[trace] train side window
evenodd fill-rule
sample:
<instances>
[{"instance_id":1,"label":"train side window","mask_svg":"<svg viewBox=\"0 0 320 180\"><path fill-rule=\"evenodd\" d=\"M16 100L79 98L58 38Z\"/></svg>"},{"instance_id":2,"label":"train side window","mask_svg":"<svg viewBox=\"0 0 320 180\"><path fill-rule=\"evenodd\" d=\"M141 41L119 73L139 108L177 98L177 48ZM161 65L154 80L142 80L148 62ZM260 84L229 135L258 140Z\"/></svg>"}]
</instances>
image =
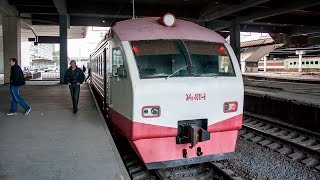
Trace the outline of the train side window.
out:
<instances>
[{"instance_id":1,"label":"train side window","mask_svg":"<svg viewBox=\"0 0 320 180\"><path fill-rule=\"evenodd\" d=\"M95 72L98 73L98 67L97 62L97 58L94 59L95 64L94 69L95 67Z\"/></svg>"},{"instance_id":2,"label":"train side window","mask_svg":"<svg viewBox=\"0 0 320 180\"><path fill-rule=\"evenodd\" d=\"M99 75L99 58L97 56L97 72Z\"/></svg>"},{"instance_id":3,"label":"train side window","mask_svg":"<svg viewBox=\"0 0 320 180\"><path fill-rule=\"evenodd\" d=\"M99 60L97 56L96 58L96 71L98 75L99 73Z\"/></svg>"},{"instance_id":4,"label":"train side window","mask_svg":"<svg viewBox=\"0 0 320 180\"><path fill-rule=\"evenodd\" d=\"M318 61L315 61L315 64L318 64Z\"/></svg>"},{"instance_id":5,"label":"train side window","mask_svg":"<svg viewBox=\"0 0 320 180\"><path fill-rule=\"evenodd\" d=\"M98 55L97 59L98 57L98 73L100 76L100 57Z\"/></svg>"},{"instance_id":6,"label":"train side window","mask_svg":"<svg viewBox=\"0 0 320 180\"><path fill-rule=\"evenodd\" d=\"M101 71L102 75L104 75L105 69L105 60L104 53L102 53L101 56L102 61L101 68L102 66Z\"/></svg>"},{"instance_id":7,"label":"train side window","mask_svg":"<svg viewBox=\"0 0 320 180\"><path fill-rule=\"evenodd\" d=\"M102 65L103 67L103 62L102 55L100 55L100 74L102 77L102 67L103 69Z\"/></svg>"},{"instance_id":8,"label":"train side window","mask_svg":"<svg viewBox=\"0 0 320 180\"><path fill-rule=\"evenodd\" d=\"M120 48L113 48L112 53L112 61L113 67L112 65L113 76L126 77L126 70L124 66L123 57L122 53Z\"/></svg>"},{"instance_id":9,"label":"train side window","mask_svg":"<svg viewBox=\"0 0 320 180\"><path fill-rule=\"evenodd\" d=\"M102 72L102 70L101 72L102 68L102 60L100 55L99 58L99 73L101 76Z\"/></svg>"},{"instance_id":10,"label":"train side window","mask_svg":"<svg viewBox=\"0 0 320 180\"><path fill-rule=\"evenodd\" d=\"M292 62L290 62L290 65L292 65Z\"/></svg>"},{"instance_id":11,"label":"train side window","mask_svg":"<svg viewBox=\"0 0 320 180\"><path fill-rule=\"evenodd\" d=\"M306 62L302 62L302 65L306 64L304 63Z\"/></svg>"},{"instance_id":12,"label":"train side window","mask_svg":"<svg viewBox=\"0 0 320 180\"><path fill-rule=\"evenodd\" d=\"M95 58L95 65L96 73L98 73L98 60L99 59Z\"/></svg>"},{"instance_id":13,"label":"train side window","mask_svg":"<svg viewBox=\"0 0 320 180\"><path fill-rule=\"evenodd\" d=\"M105 67L104 66L105 62L104 64L105 59L104 61L104 56L105 55L101 54L101 61L102 59L101 68L101 74L104 75L104 69Z\"/></svg>"},{"instance_id":14,"label":"train side window","mask_svg":"<svg viewBox=\"0 0 320 180\"><path fill-rule=\"evenodd\" d=\"M100 56L100 75L102 75L102 67L103 63L101 55Z\"/></svg>"},{"instance_id":15,"label":"train side window","mask_svg":"<svg viewBox=\"0 0 320 180\"><path fill-rule=\"evenodd\" d=\"M97 56L97 72L99 75L99 60Z\"/></svg>"},{"instance_id":16,"label":"train side window","mask_svg":"<svg viewBox=\"0 0 320 180\"><path fill-rule=\"evenodd\" d=\"M298 62L294 62L294 65L298 64L296 63Z\"/></svg>"},{"instance_id":17,"label":"train side window","mask_svg":"<svg viewBox=\"0 0 320 180\"><path fill-rule=\"evenodd\" d=\"M96 73L98 73L98 60L99 59L95 58L95 65Z\"/></svg>"},{"instance_id":18,"label":"train side window","mask_svg":"<svg viewBox=\"0 0 320 180\"><path fill-rule=\"evenodd\" d=\"M314 64L314 61L310 61L310 64Z\"/></svg>"},{"instance_id":19,"label":"train side window","mask_svg":"<svg viewBox=\"0 0 320 180\"><path fill-rule=\"evenodd\" d=\"M306 61L306 64L309 64L309 61Z\"/></svg>"},{"instance_id":20,"label":"train side window","mask_svg":"<svg viewBox=\"0 0 320 180\"><path fill-rule=\"evenodd\" d=\"M100 72L102 76L103 74L103 63L104 65L102 54L100 56L101 61L100 59L101 64L100 67Z\"/></svg>"}]
</instances>

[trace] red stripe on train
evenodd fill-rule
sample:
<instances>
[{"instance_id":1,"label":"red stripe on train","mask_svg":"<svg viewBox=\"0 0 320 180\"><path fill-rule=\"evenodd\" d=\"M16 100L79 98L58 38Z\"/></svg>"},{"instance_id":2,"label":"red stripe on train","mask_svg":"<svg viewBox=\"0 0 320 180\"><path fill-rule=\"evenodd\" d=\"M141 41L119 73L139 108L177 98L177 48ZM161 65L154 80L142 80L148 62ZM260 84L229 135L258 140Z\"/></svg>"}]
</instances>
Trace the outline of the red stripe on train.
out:
<instances>
[{"instance_id":1,"label":"red stripe on train","mask_svg":"<svg viewBox=\"0 0 320 180\"><path fill-rule=\"evenodd\" d=\"M142 123L133 121L125 117L116 111L110 108L108 113L114 126L124 135L131 140L147 139L152 138L174 137L177 136L177 128L168 127L156 125ZM208 130L211 134L211 132L218 132L234 130L238 130L242 127L242 122L243 114L238 115L219 122L208 126Z\"/></svg>"},{"instance_id":2,"label":"red stripe on train","mask_svg":"<svg viewBox=\"0 0 320 180\"><path fill-rule=\"evenodd\" d=\"M134 141L133 142L135 149L144 163L156 162L173 160L184 159L183 154L183 149L187 150L187 158L198 157L197 152L197 148L200 147L203 154L202 156L221 154L225 153L234 152L238 133L238 130L231 131L217 132L210 133L210 140L198 143L197 145L190 149L190 143L184 144L176 144L176 137L155 138L149 139L142 139Z\"/></svg>"}]
</instances>

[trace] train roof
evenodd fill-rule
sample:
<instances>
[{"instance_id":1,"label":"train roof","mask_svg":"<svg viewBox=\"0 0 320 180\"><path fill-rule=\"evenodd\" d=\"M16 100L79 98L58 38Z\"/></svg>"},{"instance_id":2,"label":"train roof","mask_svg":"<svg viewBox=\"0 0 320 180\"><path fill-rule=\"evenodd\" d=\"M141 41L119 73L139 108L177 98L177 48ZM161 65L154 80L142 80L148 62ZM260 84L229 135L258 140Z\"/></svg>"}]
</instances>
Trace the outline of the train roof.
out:
<instances>
[{"instance_id":1,"label":"train roof","mask_svg":"<svg viewBox=\"0 0 320 180\"><path fill-rule=\"evenodd\" d=\"M139 18L128 20L122 21L115 24L112 28L113 32L117 34L121 41L133 41L144 40L167 39L173 39L194 40L198 40L203 41L214 42L225 43L226 41L222 36L217 33L213 31L191 22L182 20L176 19L174 27L168 27L158 22L159 18L155 17L150 17L148 18Z\"/></svg>"}]
</instances>

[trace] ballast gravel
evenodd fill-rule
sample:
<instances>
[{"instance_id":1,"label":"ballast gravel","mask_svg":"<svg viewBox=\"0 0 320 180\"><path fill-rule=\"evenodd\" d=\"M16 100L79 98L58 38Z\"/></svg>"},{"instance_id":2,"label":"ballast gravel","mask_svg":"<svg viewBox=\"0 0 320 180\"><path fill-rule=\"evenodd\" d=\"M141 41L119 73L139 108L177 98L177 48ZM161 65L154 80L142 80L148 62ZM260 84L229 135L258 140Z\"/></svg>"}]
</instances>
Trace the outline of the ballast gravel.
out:
<instances>
[{"instance_id":1,"label":"ballast gravel","mask_svg":"<svg viewBox=\"0 0 320 180\"><path fill-rule=\"evenodd\" d=\"M232 170L236 172L236 174L244 179L257 180L315 180L320 179L320 172L312 168L307 167L299 162L290 160L291 159L286 156L278 153L267 148L261 146L255 143L239 138L237 143L236 152L236 158L229 160L220 162L227 168Z\"/></svg>"}]
</instances>

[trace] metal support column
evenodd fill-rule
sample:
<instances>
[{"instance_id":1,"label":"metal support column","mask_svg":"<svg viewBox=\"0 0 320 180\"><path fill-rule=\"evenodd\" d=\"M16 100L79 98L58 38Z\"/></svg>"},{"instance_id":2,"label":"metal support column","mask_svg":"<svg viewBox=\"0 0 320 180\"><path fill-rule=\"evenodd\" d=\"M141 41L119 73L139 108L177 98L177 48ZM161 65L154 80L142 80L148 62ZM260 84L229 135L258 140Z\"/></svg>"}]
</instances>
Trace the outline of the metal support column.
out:
<instances>
[{"instance_id":1,"label":"metal support column","mask_svg":"<svg viewBox=\"0 0 320 180\"><path fill-rule=\"evenodd\" d=\"M4 63L3 61L4 71L4 83L10 83L10 71L11 67L9 66L8 62L10 58L15 58L18 60L18 64L21 65L21 25L20 20L16 17L3 17L3 45L3 57Z\"/></svg>"},{"instance_id":2,"label":"metal support column","mask_svg":"<svg viewBox=\"0 0 320 180\"><path fill-rule=\"evenodd\" d=\"M299 54L299 67L298 71L301 72L302 72L302 54Z\"/></svg>"},{"instance_id":3,"label":"metal support column","mask_svg":"<svg viewBox=\"0 0 320 180\"><path fill-rule=\"evenodd\" d=\"M268 71L267 70L267 56L264 56L264 72Z\"/></svg>"},{"instance_id":4,"label":"metal support column","mask_svg":"<svg viewBox=\"0 0 320 180\"><path fill-rule=\"evenodd\" d=\"M68 20L67 15L61 15L59 16L59 20L60 38L59 36L60 44L60 83L63 84L64 82L64 76L66 69L67 71L68 65L68 61L67 44L67 34Z\"/></svg>"},{"instance_id":5,"label":"metal support column","mask_svg":"<svg viewBox=\"0 0 320 180\"><path fill-rule=\"evenodd\" d=\"M306 52L305 50L296 50L296 55L299 55L298 70L300 72L302 72L302 55L307 53Z\"/></svg>"},{"instance_id":6,"label":"metal support column","mask_svg":"<svg viewBox=\"0 0 320 180\"><path fill-rule=\"evenodd\" d=\"M232 22L230 29L230 44L234 51L237 59L240 65L240 24L238 20L236 19L235 18Z\"/></svg>"},{"instance_id":7,"label":"metal support column","mask_svg":"<svg viewBox=\"0 0 320 180\"><path fill-rule=\"evenodd\" d=\"M244 60L242 61L241 62L241 72L244 73L246 72L246 61Z\"/></svg>"}]
</instances>

